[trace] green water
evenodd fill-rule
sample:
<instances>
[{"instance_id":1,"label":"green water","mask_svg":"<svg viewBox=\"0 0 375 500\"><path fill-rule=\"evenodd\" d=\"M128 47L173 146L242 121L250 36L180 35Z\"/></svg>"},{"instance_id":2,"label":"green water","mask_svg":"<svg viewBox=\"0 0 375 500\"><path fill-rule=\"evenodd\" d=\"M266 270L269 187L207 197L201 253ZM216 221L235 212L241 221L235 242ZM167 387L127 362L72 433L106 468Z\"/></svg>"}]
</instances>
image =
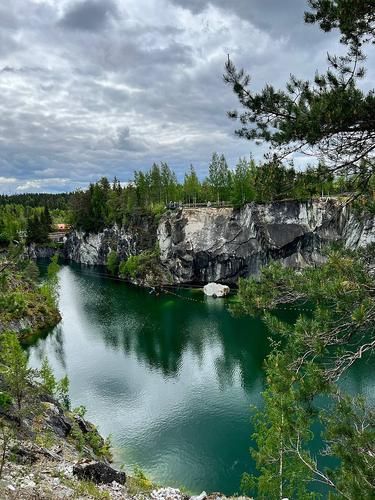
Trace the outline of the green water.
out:
<instances>
[{"instance_id":1,"label":"green water","mask_svg":"<svg viewBox=\"0 0 375 500\"><path fill-rule=\"evenodd\" d=\"M124 283L97 276L96 271L65 265L60 272L60 308L63 321L43 339L38 340L29 350L31 365L37 367L46 354L58 376L68 373L71 383L72 406L86 405L87 417L96 424L104 435L112 434L117 462L125 464L129 471L136 464L158 483L184 487L193 492L220 491L227 494L238 491L241 473L254 470L248 451L251 442L250 405L260 405L263 384L262 363L268 351L267 335L264 327L258 319L232 317L227 309L228 300L204 298L201 292L176 291L181 297L170 295L150 295L147 291L128 286ZM359 369L353 370L345 382L350 390L368 394L372 385L370 365L364 363Z\"/></svg>"}]
</instances>

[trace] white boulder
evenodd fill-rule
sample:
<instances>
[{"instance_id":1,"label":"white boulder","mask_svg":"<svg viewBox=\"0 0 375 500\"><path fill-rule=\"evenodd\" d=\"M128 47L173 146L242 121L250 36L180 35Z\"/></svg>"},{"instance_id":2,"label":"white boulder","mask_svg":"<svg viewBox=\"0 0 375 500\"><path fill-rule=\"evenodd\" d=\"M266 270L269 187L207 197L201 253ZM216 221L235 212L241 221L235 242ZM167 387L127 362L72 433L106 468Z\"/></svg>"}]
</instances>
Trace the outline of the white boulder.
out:
<instances>
[{"instance_id":1,"label":"white boulder","mask_svg":"<svg viewBox=\"0 0 375 500\"><path fill-rule=\"evenodd\" d=\"M230 290L229 286L220 284L219 283L211 282L204 286L203 290L205 294L205 295L215 297L223 297L229 294Z\"/></svg>"}]
</instances>

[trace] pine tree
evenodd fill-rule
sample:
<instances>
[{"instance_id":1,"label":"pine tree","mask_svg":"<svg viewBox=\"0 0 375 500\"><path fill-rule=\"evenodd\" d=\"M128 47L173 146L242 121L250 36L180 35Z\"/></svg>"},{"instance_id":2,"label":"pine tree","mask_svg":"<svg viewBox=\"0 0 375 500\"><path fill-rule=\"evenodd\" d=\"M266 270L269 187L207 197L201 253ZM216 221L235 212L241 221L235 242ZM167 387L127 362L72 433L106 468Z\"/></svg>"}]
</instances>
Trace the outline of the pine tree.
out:
<instances>
[{"instance_id":1,"label":"pine tree","mask_svg":"<svg viewBox=\"0 0 375 500\"><path fill-rule=\"evenodd\" d=\"M329 69L323 74L316 74L313 83L292 76L286 86L286 90L278 90L268 83L260 93L253 92L250 87L251 78L242 70L237 70L232 61L228 59L224 79L232 88L244 111L230 111L229 116L240 121L241 127L235 132L238 136L251 140L258 140L269 143L273 153L277 152L280 158L285 158L297 151L315 155L324 159L331 172L360 175L364 187L374 174L375 130L375 95L373 90L365 91L359 87L358 82L365 74L362 46L366 43L375 41L375 9L373 0L309 0L312 11L306 14L305 19L307 23L318 23L325 32L337 28L341 31L341 42L349 46L346 56L328 56Z\"/></svg>"}]
</instances>

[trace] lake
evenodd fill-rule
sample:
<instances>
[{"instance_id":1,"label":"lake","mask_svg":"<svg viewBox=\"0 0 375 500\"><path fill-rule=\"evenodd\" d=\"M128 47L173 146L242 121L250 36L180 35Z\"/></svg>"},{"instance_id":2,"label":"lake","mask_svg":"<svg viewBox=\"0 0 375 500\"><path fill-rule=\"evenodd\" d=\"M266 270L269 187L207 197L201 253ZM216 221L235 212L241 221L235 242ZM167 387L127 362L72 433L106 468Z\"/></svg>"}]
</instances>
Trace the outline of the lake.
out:
<instances>
[{"instance_id":1,"label":"lake","mask_svg":"<svg viewBox=\"0 0 375 500\"><path fill-rule=\"evenodd\" d=\"M59 325L29 348L30 366L39 367L43 357L47 355L57 376L69 375L72 406L84 405L87 409L87 418L97 425L104 436L111 434L115 452L115 461L130 472L136 464L152 479L161 484L187 488L190 492L219 491L228 494L239 491L241 474L245 471L252 472L254 466L249 454L251 439L250 406L260 406L263 386L262 364L269 348L266 328L259 319L247 317L233 317L227 309L231 299L207 299L201 291L176 289L171 293L156 295L114 279L104 277L95 269L69 265L60 270L60 296L59 303L62 319ZM344 382L348 390L372 396L373 378L370 363L363 362L352 370Z\"/></svg>"}]
</instances>

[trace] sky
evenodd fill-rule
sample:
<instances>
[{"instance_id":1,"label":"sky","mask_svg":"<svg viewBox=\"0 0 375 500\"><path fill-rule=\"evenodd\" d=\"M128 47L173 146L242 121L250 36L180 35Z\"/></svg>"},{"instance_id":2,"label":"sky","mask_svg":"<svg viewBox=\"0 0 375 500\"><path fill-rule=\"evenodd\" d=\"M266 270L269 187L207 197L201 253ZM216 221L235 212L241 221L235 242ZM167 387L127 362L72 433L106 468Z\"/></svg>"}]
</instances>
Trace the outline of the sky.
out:
<instances>
[{"instance_id":1,"label":"sky","mask_svg":"<svg viewBox=\"0 0 375 500\"><path fill-rule=\"evenodd\" d=\"M239 157L252 155L260 161L266 148L234 136L236 124L227 118L227 111L238 108L234 93L223 81L224 66L228 53L237 67L243 67L252 75L252 87L259 90L268 82L282 88L291 73L304 78L312 78L317 69L325 70L327 52L339 52L337 34L323 34L318 27L304 24L303 13L307 4L302 0L0 0L0 193L42 192L59 192L82 188L103 176L116 177L124 182L131 180L135 169L147 170L154 162L166 161L181 178L192 163L201 177L205 177L212 152L224 153L230 166L234 166ZM301 166L307 160L299 158Z\"/></svg>"}]
</instances>

